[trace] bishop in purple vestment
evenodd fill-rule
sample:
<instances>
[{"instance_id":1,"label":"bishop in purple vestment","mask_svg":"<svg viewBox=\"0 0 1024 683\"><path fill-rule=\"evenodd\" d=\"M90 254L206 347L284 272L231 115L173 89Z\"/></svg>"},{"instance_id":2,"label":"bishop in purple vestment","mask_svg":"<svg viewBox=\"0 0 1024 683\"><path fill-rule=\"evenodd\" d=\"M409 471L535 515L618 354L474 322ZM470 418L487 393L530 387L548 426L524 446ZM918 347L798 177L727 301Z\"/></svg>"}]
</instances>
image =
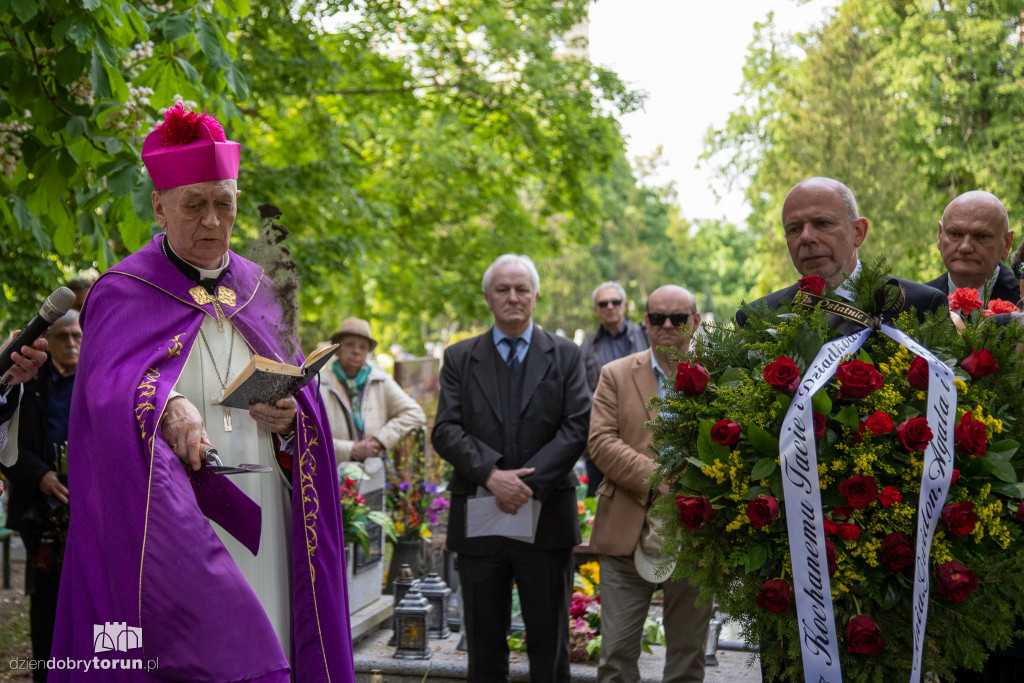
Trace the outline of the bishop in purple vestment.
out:
<instances>
[{"instance_id":1,"label":"bishop in purple vestment","mask_svg":"<svg viewBox=\"0 0 1024 683\"><path fill-rule=\"evenodd\" d=\"M192 350L207 342L201 331L215 321L240 337L251 352L279 361L301 365L302 357L289 354L276 326L281 314L271 283L261 268L226 249L234 221L239 145L226 140L217 120L176 107L146 140L142 154L155 184L154 213L165 232L103 274L92 290L81 319L84 337L72 405L68 460L72 514L60 592L50 681L250 681L283 682L354 681L340 507L329 426L317 391L309 386L274 405L254 404L240 419L253 420L275 441L275 473L238 475L246 477L282 477L290 483L286 591L291 598L290 645L283 647L265 610L209 519L255 556L260 546L262 510L225 475L211 473L198 456L209 440L198 408L174 390Z\"/></svg>"}]
</instances>

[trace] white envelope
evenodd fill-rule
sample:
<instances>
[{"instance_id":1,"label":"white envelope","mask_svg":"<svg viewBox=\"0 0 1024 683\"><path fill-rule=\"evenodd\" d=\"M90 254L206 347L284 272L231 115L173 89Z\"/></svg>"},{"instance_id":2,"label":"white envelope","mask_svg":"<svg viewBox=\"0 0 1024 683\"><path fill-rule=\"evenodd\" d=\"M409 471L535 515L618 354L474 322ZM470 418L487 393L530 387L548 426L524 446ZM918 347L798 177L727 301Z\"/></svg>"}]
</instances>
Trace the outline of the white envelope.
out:
<instances>
[{"instance_id":1,"label":"white envelope","mask_svg":"<svg viewBox=\"0 0 1024 683\"><path fill-rule=\"evenodd\" d=\"M478 489L478 495L467 500L467 537L494 536L502 536L529 543L534 543L541 505L540 501L533 499L519 508L515 514L508 514L501 511L497 506L494 496L484 489Z\"/></svg>"}]
</instances>

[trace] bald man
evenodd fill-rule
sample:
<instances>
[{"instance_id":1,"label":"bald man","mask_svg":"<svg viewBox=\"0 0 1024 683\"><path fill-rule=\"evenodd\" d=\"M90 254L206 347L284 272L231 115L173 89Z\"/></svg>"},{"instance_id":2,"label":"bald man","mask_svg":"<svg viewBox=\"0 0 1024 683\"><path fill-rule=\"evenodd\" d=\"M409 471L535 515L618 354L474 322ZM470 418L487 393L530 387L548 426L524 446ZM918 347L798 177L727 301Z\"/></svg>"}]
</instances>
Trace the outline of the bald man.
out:
<instances>
[{"instance_id":1,"label":"bald man","mask_svg":"<svg viewBox=\"0 0 1024 683\"><path fill-rule=\"evenodd\" d=\"M684 580L660 582L661 576L652 574L651 568L659 559L660 539L645 521L652 501L665 490L653 490L647 481L655 469L654 454L650 449L651 433L645 426L659 414L646 406L653 396L665 396L666 380L675 377L676 361L662 350L666 346L685 354L700 322L694 295L680 286L668 285L655 290L648 299L644 321L652 347L603 365L593 401L588 445L591 458L606 475L598 490L598 505L589 547L600 556L602 616L602 644L597 680L601 683L638 682L642 632L653 591L661 584L664 588L664 617L667 647L663 681L675 683L700 683L704 674L704 644L711 615L711 605L695 608L697 589Z\"/></svg>"},{"instance_id":2,"label":"bald man","mask_svg":"<svg viewBox=\"0 0 1024 683\"><path fill-rule=\"evenodd\" d=\"M853 193L845 184L831 178L811 177L792 187L783 204L782 220L785 237L793 264L801 276L819 275L841 298L853 299L847 282L857 277L861 269L858 252L868 233L869 221L859 213ZM914 310L920 320L925 311L933 311L948 304L942 292L932 287L897 278L904 293L904 304L901 310ZM791 301L798 290L797 283L755 301L736 312L737 325L743 326L748 318L746 308L764 307L777 310L784 301ZM863 328L859 325L830 315L829 325L842 334L850 334ZM882 315L884 322L890 322L902 311L890 311Z\"/></svg>"},{"instance_id":3,"label":"bald man","mask_svg":"<svg viewBox=\"0 0 1024 683\"><path fill-rule=\"evenodd\" d=\"M977 190L961 194L947 205L939 222L937 245L947 272L927 284L950 295L958 288L967 287L978 289L985 301L1000 299L1016 303L1020 297L1018 279L1004 262L1012 245L1013 233L1009 228L1007 211L999 199L988 192Z\"/></svg>"}]
</instances>

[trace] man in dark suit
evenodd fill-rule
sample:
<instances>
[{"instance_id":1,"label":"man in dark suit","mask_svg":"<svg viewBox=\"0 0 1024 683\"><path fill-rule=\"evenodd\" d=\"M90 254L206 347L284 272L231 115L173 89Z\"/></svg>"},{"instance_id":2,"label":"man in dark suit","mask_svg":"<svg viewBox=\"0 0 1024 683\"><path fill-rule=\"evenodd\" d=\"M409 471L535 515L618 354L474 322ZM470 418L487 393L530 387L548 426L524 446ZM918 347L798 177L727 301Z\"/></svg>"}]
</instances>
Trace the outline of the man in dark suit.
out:
<instances>
[{"instance_id":1,"label":"man in dark suit","mask_svg":"<svg viewBox=\"0 0 1024 683\"><path fill-rule=\"evenodd\" d=\"M985 302L995 298L1016 303L1020 297L1018 279L1004 263L1012 245L1013 233L1009 228L1007 211L999 199L988 192L975 190L961 194L948 204L939 222L938 247L947 272L926 284L950 295L958 288L967 287L977 289Z\"/></svg>"},{"instance_id":2,"label":"man in dark suit","mask_svg":"<svg viewBox=\"0 0 1024 683\"><path fill-rule=\"evenodd\" d=\"M785 236L793 264L802 277L818 275L842 297L852 298L852 293L844 287L847 279L859 275L861 266L856 249L864 242L869 228L868 220L859 214L854 194L842 183L831 178L812 177L796 185L788 194L783 204L782 219ZM897 278L905 296L904 309L915 309L919 318L926 311L932 311L948 304L944 295L934 288ZM792 300L799 288L795 284L770 294L749 304L750 309L761 306L776 310L785 300ZM863 328L836 318L833 326L844 335ZM736 314L736 323L743 327L748 317L742 307ZM895 314L891 313L882 317L889 320Z\"/></svg>"},{"instance_id":3,"label":"man in dark suit","mask_svg":"<svg viewBox=\"0 0 1024 683\"><path fill-rule=\"evenodd\" d=\"M495 683L509 680L507 634L510 624L512 583L517 584L526 628L531 682L569 681L569 605L572 583L572 550L580 539L572 467L586 444L589 418L589 395L577 346L533 325L532 316L539 294L539 277L529 257L507 254L498 258L483 275L483 290L496 324L486 333L448 348L441 373L441 392L432 440L438 454L454 466L447 547L457 553L468 649L468 681ZM467 515L468 502L509 515L524 515L526 531L509 535L481 535L475 524L484 517Z\"/></svg>"},{"instance_id":4,"label":"man in dark suit","mask_svg":"<svg viewBox=\"0 0 1024 683\"><path fill-rule=\"evenodd\" d=\"M11 480L10 525L20 533L27 550L25 591L30 597L30 619L33 659L50 660L57 599L68 519L69 492L66 483L66 447L71 398L82 337L77 311L71 310L53 323L46 336L51 357L26 385L19 409L17 442L0 451L0 471ZM46 667L33 671L33 680L44 681L48 678Z\"/></svg>"}]
</instances>

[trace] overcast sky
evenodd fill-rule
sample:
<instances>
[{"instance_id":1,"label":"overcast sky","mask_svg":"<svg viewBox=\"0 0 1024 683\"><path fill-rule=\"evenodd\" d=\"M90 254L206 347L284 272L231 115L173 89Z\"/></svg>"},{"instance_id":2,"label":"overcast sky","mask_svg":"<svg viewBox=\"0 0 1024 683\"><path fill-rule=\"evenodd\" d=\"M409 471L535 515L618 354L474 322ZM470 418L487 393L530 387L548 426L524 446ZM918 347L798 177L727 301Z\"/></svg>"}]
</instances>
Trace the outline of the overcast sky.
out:
<instances>
[{"instance_id":1,"label":"overcast sky","mask_svg":"<svg viewBox=\"0 0 1024 683\"><path fill-rule=\"evenodd\" d=\"M709 126L721 127L742 101L736 96L742 81L742 69L755 21L764 21L769 11L774 11L776 26L789 31L802 30L822 20L838 0L814 0L799 7L794 0L721 0L701 3L678 0L597 0L590 8L590 58L595 64L611 68L633 88L649 93L643 110L619 119L628 138L630 157L651 155L660 144L664 148L661 167L656 182L674 181L684 216L688 218L723 218L741 224L748 212L741 193L726 194L718 204L708 186L713 180L713 168L695 168L704 147L703 139ZM718 181L715 188L724 193L724 185Z\"/></svg>"}]
</instances>

